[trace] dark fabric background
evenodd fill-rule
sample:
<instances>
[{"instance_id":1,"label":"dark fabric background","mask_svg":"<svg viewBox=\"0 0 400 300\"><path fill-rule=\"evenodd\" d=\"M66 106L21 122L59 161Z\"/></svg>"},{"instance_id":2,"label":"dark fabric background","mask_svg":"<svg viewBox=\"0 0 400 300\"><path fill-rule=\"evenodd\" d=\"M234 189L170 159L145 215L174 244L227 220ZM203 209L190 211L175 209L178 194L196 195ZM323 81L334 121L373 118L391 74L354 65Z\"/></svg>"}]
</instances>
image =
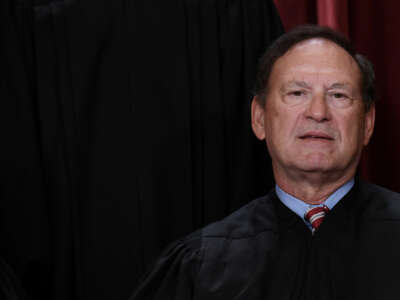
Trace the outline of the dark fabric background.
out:
<instances>
[{"instance_id":1,"label":"dark fabric background","mask_svg":"<svg viewBox=\"0 0 400 300\"><path fill-rule=\"evenodd\" d=\"M0 5L1 17L1 80L0 91L1 149L0 254L13 268L32 299L127 299L148 265L168 243L210 222L220 218L257 196L264 194L273 184L265 145L254 138L251 132L249 107L257 60L268 44L283 31L272 1L258 0L182 0L178 1L148 0L143 1L63 0L3 0Z\"/></svg>"},{"instance_id":2,"label":"dark fabric background","mask_svg":"<svg viewBox=\"0 0 400 300\"><path fill-rule=\"evenodd\" d=\"M370 181L400 192L400 103L397 90L400 83L400 37L398 33L400 26L400 19L398 15L400 8L400 2L396 1L333 0L274 0L280 13L284 26L288 30L297 25L307 23L327 25L347 35L354 43L358 52L366 56L374 65L377 79L378 101L376 107L376 122L375 131L369 145L364 153L361 164L360 173Z\"/></svg>"}]
</instances>

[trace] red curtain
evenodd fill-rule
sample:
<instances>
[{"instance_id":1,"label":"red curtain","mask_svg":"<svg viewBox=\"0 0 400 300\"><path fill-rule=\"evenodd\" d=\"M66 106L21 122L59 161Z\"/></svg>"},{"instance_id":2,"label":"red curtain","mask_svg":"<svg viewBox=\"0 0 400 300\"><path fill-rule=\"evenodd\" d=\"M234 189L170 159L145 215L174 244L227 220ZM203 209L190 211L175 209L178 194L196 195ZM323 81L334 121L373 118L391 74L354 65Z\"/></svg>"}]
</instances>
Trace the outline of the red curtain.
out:
<instances>
[{"instance_id":1,"label":"red curtain","mask_svg":"<svg viewBox=\"0 0 400 300\"><path fill-rule=\"evenodd\" d=\"M274 0L286 30L300 24L319 24L329 26L347 35L354 43L358 52L368 57L374 65L377 77L378 101L376 106L377 112L375 131L371 141L363 156L360 169L362 176L372 182L400 192L400 101L397 94L397 89L400 85L400 36L397 32L400 28L400 19L398 15L400 8L400 2L394 1L334 0Z\"/></svg>"}]
</instances>

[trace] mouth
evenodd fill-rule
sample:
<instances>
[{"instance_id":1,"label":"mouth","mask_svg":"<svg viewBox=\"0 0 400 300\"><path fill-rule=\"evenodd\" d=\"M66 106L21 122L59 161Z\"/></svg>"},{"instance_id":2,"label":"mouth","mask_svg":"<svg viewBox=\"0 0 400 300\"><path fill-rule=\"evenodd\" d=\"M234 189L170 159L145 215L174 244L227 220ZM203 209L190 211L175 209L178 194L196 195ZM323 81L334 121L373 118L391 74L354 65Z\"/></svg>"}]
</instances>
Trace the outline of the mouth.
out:
<instances>
[{"instance_id":1,"label":"mouth","mask_svg":"<svg viewBox=\"0 0 400 300\"><path fill-rule=\"evenodd\" d=\"M300 139L305 140L318 140L325 141L323 140L330 141L334 140L335 139L331 136L322 132L307 132L299 137Z\"/></svg>"}]
</instances>

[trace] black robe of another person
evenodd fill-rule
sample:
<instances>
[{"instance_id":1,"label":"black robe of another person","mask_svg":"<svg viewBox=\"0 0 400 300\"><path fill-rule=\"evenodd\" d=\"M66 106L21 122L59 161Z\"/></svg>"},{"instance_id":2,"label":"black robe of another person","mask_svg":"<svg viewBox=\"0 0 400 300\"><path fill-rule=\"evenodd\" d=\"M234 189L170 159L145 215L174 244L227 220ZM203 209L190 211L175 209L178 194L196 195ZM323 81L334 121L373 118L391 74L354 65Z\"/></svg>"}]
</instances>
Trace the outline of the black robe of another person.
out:
<instances>
[{"instance_id":1,"label":"black robe of another person","mask_svg":"<svg viewBox=\"0 0 400 300\"><path fill-rule=\"evenodd\" d=\"M259 299L288 300L354 299L367 300L377 299L381 300L400 299L400 195L378 186L367 183L357 179L353 188L333 209L325 218L317 232L313 236L302 220L279 201L274 191L261 198L255 200L221 221L212 224L171 245L159 259L152 270L146 275L131 299L136 300L148 299L165 300L171 299L180 300L228 300L237 299L255 300Z\"/></svg>"},{"instance_id":2,"label":"black robe of another person","mask_svg":"<svg viewBox=\"0 0 400 300\"><path fill-rule=\"evenodd\" d=\"M0 300L28 300L28 299L22 287L19 279L14 272L14 270L0 257Z\"/></svg>"}]
</instances>

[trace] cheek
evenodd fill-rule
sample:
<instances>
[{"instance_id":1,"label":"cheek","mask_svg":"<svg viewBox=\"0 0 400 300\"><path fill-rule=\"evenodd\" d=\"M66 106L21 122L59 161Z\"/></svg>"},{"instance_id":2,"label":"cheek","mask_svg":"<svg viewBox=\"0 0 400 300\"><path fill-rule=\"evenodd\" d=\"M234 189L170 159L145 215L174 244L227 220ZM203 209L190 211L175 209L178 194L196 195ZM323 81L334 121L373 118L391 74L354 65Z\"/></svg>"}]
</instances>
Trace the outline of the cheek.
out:
<instances>
[{"instance_id":1,"label":"cheek","mask_svg":"<svg viewBox=\"0 0 400 300\"><path fill-rule=\"evenodd\" d=\"M289 143L294 133L296 127L297 121L297 115L287 109L285 110L271 109L270 113L265 117L267 117L266 122L266 131L267 135L268 143L272 143L276 145L278 144L281 145Z\"/></svg>"},{"instance_id":2,"label":"cheek","mask_svg":"<svg viewBox=\"0 0 400 300\"><path fill-rule=\"evenodd\" d=\"M348 118L342 119L339 123L339 132L342 144L342 147L346 148L350 151L354 151L354 148L358 148L361 143L363 143L364 131L364 125L361 119L353 116Z\"/></svg>"}]
</instances>

